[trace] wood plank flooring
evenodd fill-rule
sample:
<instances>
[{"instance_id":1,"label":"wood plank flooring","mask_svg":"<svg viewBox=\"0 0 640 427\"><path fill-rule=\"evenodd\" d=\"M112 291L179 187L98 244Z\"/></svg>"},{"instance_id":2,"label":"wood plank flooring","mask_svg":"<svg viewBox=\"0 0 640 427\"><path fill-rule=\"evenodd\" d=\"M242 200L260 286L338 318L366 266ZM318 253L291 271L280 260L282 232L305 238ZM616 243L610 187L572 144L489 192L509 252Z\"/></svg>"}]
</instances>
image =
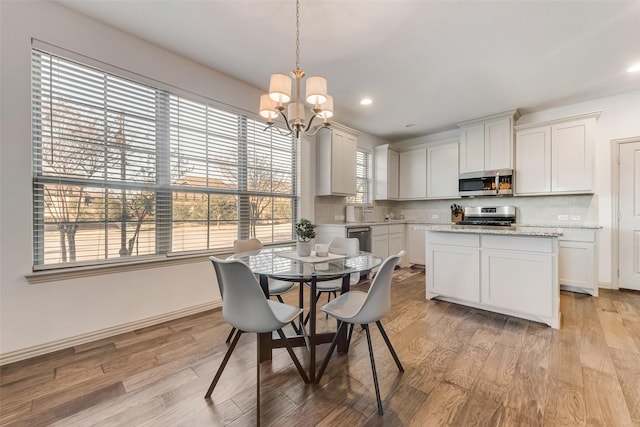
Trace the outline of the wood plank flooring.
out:
<instances>
[{"instance_id":1,"label":"wood plank flooring","mask_svg":"<svg viewBox=\"0 0 640 427\"><path fill-rule=\"evenodd\" d=\"M406 371L399 373L376 328L371 328L385 415L378 417L364 330L355 329L349 355L335 355L319 385L304 385L284 348L274 351L273 361L261 363L261 425L290 426L380 425L435 426L640 426L640 292L601 290L599 298L562 291L563 327L558 331L537 323L435 300L424 300L424 274L418 274L392 285L393 308L382 321ZM202 398L227 348L225 341L229 328L219 311L211 311L0 367L0 426L243 426L256 424L256 356L255 335L243 335L210 401ZM336 324L319 313L319 328L330 329ZM303 364L309 363L305 349L295 349ZM285 300L295 305L298 292L287 293ZM329 344L319 348L319 364Z\"/></svg>"}]
</instances>

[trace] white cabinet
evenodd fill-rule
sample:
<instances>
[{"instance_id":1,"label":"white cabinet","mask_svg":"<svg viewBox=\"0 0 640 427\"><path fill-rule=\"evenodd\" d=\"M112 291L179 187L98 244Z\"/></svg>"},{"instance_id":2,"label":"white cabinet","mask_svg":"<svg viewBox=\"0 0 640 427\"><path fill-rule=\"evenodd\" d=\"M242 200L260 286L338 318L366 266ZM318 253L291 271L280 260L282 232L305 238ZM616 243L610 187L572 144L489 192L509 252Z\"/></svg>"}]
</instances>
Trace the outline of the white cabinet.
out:
<instances>
[{"instance_id":1,"label":"white cabinet","mask_svg":"<svg viewBox=\"0 0 640 427\"><path fill-rule=\"evenodd\" d=\"M550 247L546 250L535 247L536 242L545 243L537 238L521 238L517 248L502 243L510 243L505 240L512 237L496 236L483 236L483 239L491 238L496 243L490 248L485 248L487 242L483 242L483 248L481 252L481 297L482 303L501 308L505 308L530 315L549 318L553 316L554 302L554 287L557 288L557 275L554 281L555 266Z\"/></svg>"},{"instance_id":2,"label":"white cabinet","mask_svg":"<svg viewBox=\"0 0 640 427\"><path fill-rule=\"evenodd\" d=\"M407 243L406 247L407 253L407 260L408 264L425 265L426 260L425 243L425 230L423 225L407 225L407 230L406 237Z\"/></svg>"},{"instance_id":3,"label":"white cabinet","mask_svg":"<svg viewBox=\"0 0 640 427\"><path fill-rule=\"evenodd\" d=\"M397 200L399 195L399 156L397 152L390 149L388 144L374 147L374 151L375 176L374 181L375 185L374 196L375 200Z\"/></svg>"},{"instance_id":4,"label":"white cabinet","mask_svg":"<svg viewBox=\"0 0 640 427\"><path fill-rule=\"evenodd\" d=\"M546 323L555 328L559 328L558 238L553 235L545 236L503 235L426 231L426 298L439 297L463 304Z\"/></svg>"},{"instance_id":5,"label":"white cabinet","mask_svg":"<svg viewBox=\"0 0 640 427\"><path fill-rule=\"evenodd\" d=\"M551 131L550 127L542 127L540 128L534 128L516 132L515 150L516 154L515 181L515 192L518 194L534 194L549 193L551 190Z\"/></svg>"},{"instance_id":6,"label":"white cabinet","mask_svg":"<svg viewBox=\"0 0 640 427\"><path fill-rule=\"evenodd\" d=\"M460 160L459 165L460 173L475 172L488 170L507 169L513 169L513 126L520 114L516 111L504 113L480 119L459 123L460 129Z\"/></svg>"},{"instance_id":7,"label":"white cabinet","mask_svg":"<svg viewBox=\"0 0 640 427\"><path fill-rule=\"evenodd\" d=\"M450 297L469 302L480 302L480 268L479 235L426 232L426 264L425 268L427 279L427 299L436 295Z\"/></svg>"},{"instance_id":8,"label":"white cabinet","mask_svg":"<svg viewBox=\"0 0 640 427\"><path fill-rule=\"evenodd\" d=\"M516 156L515 179L515 195L568 194L593 193L593 181L596 120L600 113L591 113L551 122L524 125L516 127L515 158Z\"/></svg>"},{"instance_id":9,"label":"white cabinet","mask_svg":"<svg viewBox=\"0 0 640 427\"><path fill-rule=\"evenodd\" d=\"M357 139L355 135L333 127L332 132L320 132L317 137L316 144L316 149L317 195L321 196L328 195L355 195L356 191L356 161Z\"/></svg>"},{"instance_id":10,"label":"white cabinet","mask_svg":"<svg viewBox=\"0 0 640 427\"><path fill-rule=\"evenodd\" d=\"M564 235L559 238L559 254L558 265L559 283L564 289L571 290L578 290L598 297L597 272L597 263L595 258L597 251L597 231L593 229L563 229Z\"/></svg>"},{"instance_id":11,"label":"white cabinet","mask_svg":"<svg viewBox=\"0 0 640 427\"><path fill-rule=\"evenodd\" d=\"M405 249L405 243L404 234L405 224L394 224L388 226L388 255L394 255ZM398 264L403 264L405 260L400 260Z\"/></svg>"},{"instance_id":12,"label":"white cabinet","mask_svg":"<svg viewBox=\"0 0 640 427\"><path fill-rule=\"evenodd\" d=\"M458 164L459 158L459 140L452 141L427 147L427 165L426 169L427 177L427 199L459 198L458 180L459 176Z\"/></svg>"},{"instance_id":13,"label":"white cabinet","mask_svg":"<svg viewBox=\"0 0 640 427\"><path fill-rule=\"evenodd\" d=\"M595 118L555 124L551 127L551 192L593 192L593 181L595 138Z\"/></svg>"},{"instance_id":14,"label":"white cabinet","mask_svg":"<svg viewBox=\"0 0 640 427\"><path fill-rule=\"evenodd\" d=\"M391 224L389 225L375 225L371 226L371 252L374 254L384 258L397 253L404 249L404 224ZM401 264L404 262L402 259Z\"/></svg>"},{"instance_id":15,"label":"white cabinet","mask_svg":"<svg viewBox=\"0 0 640 427\"><path fill-rule=\"evenodd\" d=\"M427 197L427 148L420 148L401 152L399 156L399 197L401 200L424 199Z\"/></svg>"}]
</instances>

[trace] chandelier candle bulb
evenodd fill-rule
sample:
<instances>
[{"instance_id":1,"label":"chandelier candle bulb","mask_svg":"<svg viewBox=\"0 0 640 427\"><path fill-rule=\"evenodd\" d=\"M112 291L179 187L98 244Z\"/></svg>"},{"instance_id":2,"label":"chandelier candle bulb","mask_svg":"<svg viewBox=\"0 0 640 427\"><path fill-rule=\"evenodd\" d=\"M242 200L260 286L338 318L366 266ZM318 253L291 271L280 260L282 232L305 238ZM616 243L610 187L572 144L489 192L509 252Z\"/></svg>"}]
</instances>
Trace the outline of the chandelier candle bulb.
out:
<instances>
[{"instance_id":1,"label":"chandelier candle bulb","mask_svg":"<svg viewBox=\"0 0 640 427\"><path fill-rule=\"evenodd\" d=\"M332 117L333 115L333 98L331 95L327 95L327 100L322 106L322 111L318 113L318 117L325 119L325 120Z\"/></svg>"}]
</instances>

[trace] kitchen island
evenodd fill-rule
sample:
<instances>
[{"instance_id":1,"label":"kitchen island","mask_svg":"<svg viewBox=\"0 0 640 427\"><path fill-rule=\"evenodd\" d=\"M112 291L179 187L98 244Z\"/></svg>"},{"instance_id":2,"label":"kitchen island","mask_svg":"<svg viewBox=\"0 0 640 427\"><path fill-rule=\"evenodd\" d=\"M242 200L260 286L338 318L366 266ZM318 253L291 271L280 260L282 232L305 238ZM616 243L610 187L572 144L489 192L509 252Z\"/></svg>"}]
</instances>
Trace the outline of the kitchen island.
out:
<instances>
[{"instance_id":1,"label":"kitchen island","mask_svg":"<svg viewBox=\"0 0 640 427\"><path fill-rule=\"evenodd\" d=\"M426 225L426 299L437 298L478 308L541 322L555 328L560 326L558 267L558 237L563 235L562 230L557 228L527 227L489 227L454 225Z\"/></svg>"}]
</instances>

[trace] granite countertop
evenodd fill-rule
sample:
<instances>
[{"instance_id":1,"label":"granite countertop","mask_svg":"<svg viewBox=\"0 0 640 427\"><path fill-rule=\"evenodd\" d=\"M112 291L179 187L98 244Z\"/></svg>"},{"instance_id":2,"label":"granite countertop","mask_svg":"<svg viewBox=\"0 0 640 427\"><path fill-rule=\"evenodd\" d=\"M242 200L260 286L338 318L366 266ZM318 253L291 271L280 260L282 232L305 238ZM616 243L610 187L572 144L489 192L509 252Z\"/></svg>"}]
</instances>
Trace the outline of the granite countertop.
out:
<instances>
[{"instance_id":1,"label":"granite countertop","mask_svg":"<svg viewBox=\"0 0 640 427\"><path fill-rule=\"evenodd\" d=\"M534 227L518 226L512 227L490 226L472 226L451 224L449 225L426 225L424 230L433 231L457 233L485 234L526 236L547 237L558 237L563 235L562 228L544 227Z\"/></svg>"},{"instance_id":2,"label":"granite countertop","mask_svg":"<svg viewBox=\"0 0 640 427\"><path fill-rule=\"evenodd\" d=\"M533 224L522 223L517 226L526 227L535 227L558 228L565 228L570 229L568 228L579 229L602 229L603 227L599 225L582 223L561 223L541 224L537 224L533 223Z\"/></svg>"}]
</instances>

